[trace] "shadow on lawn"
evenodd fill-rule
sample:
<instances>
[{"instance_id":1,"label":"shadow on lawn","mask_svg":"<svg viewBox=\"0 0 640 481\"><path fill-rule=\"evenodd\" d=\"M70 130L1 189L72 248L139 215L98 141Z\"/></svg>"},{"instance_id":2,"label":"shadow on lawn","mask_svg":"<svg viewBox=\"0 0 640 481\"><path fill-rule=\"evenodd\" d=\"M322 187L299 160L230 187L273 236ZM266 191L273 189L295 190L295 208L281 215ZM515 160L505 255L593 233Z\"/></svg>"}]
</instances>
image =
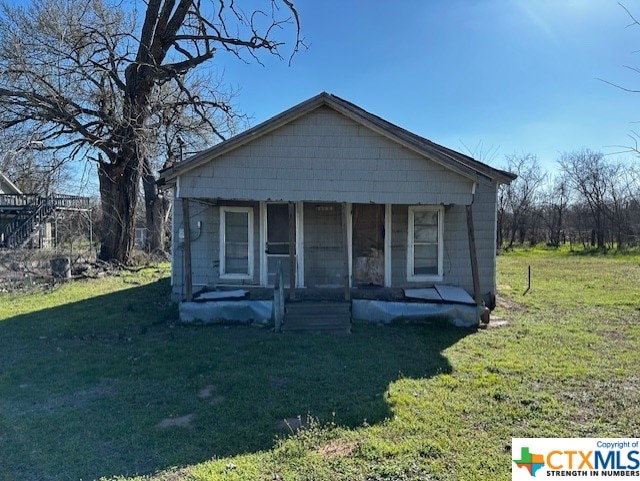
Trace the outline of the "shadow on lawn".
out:
<instances>
[{"instance_id":1,"label":"shadow on lawn","mask_svg":"<svg viewBox=\"0 0 640 481\"><path fill-rule=\"evenodd\" d=\"M355 325L351 335L275 334L267 330L244 327L183 327L174 325L178 310L167 302L168 282L164 281L0 321L0 350L4 355L0 373L0 479L92 479L102 476L144 474L174 466L188 465L217 457L253 452L270 448L278 436L288 435L298 419L312 418L349 427L378 423L392 414L384 395L390 383L402 377L423 378L452 370L442 351L471 332L453 328L429 326L382 327Z\"/></svg>"}]
</instances>

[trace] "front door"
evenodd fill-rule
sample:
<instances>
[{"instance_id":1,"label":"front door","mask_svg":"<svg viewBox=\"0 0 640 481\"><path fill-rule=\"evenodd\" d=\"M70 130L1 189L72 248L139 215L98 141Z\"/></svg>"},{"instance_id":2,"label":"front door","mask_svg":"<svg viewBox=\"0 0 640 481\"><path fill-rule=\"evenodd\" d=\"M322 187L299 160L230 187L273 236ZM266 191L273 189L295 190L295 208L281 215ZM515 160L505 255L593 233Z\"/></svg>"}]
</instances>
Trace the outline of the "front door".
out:
<instances>
[{"instance_id":1,"label":"front door","mask_svg":"<svg viewBox=\"0 0 640 481\"><path fill-rule=\"evenodd\" d=\"M265 248L266 256L267 280L268 285L274 285L279 264L281 266L285 285L289 287L290 275L289 265L290 260L289 255L289 234L290 230L289 221L289 204L285 203L267 203L266 208L266 244ZM294 209L293 223L294 221L293 231L294 243L295 241L295 211Z\"/></svg>"},{"instance_id":2,"label":"front door","mask_svg":"<svg viewBox=\"0 0 640 481\"><path fill-rule=\"evenodd\" d=\"M385 243L385 206L374 204L352 204L352 261L353 285L358 286L364 286L368 285L383 286L385 277L384 247Z\"/></svg>"}]
</instances>

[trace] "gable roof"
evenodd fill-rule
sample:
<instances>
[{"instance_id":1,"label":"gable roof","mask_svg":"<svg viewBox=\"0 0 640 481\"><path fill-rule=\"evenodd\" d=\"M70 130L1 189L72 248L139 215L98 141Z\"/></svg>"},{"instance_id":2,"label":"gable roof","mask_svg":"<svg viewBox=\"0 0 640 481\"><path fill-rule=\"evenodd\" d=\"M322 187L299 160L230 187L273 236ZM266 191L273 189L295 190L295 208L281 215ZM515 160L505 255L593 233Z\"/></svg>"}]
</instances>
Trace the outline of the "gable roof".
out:
<instances>
[{"instance_id":1,"label":"gable roof","mask_svg":"<svg viewBox=\"0 0 640 481\"><path fill-rule=\"evenodd\" d=\"M197 154L160 172L159 184L170 183L181 175L233 150L269 133L318 108L325 106L339 112L352 120L442 166L474 181L487 182L496 181L507 185L518 176L509 172L493 168L466 155L443 146L410 132L367 111L350 102L327 92L323 92L235 136Z\"/></svg>"}]
</instances>

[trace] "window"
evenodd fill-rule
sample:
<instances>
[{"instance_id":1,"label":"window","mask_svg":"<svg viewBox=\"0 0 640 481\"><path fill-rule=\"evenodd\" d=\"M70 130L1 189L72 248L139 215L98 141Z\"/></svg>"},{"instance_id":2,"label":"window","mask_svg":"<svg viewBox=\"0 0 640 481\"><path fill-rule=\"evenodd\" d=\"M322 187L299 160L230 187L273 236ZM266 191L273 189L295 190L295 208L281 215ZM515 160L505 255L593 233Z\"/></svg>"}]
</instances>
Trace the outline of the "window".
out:
<instances>
[{"instance_id":1,"label":"window","mask_svg":"<svg viewBox=\"0 0 640 481\"><path fill-rule=\"evenodd\" d=\"M253 277L253 209L249 207L220 207L220 278L249 279Z\"/></svg>"},{"instance_id":2,"label":"window","mask_svg":"<svg viewBox=\"0 0 640 481\"><path fill-rule=\"evenodd\" d=\"M267 254L274 255L289 255L289 206L285 203L268 203L266 207L267 209L267 243L266 248Z\"/></svg>"},{"instance_id":3,"label":"window","mask_svg":"<svg viewBox=\"0 0 640 481\"><path fill-rule=\"evenodd\" d=\"M443 256L443 232L442 227L443 211L442 207L432 207L410 206L408 213L408 243L407 278L411 281L440 281L443 274L442 262Z\"/></svg>"}]
</instances>

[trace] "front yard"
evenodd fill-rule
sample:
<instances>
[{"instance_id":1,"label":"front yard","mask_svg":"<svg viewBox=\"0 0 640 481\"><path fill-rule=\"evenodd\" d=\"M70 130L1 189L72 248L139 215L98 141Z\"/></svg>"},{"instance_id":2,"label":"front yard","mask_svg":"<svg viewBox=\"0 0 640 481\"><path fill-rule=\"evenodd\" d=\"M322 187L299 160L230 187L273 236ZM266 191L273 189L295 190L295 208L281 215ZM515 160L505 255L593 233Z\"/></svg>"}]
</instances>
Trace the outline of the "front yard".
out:
<instances>
[{"instance_id":1,"label":"front yard","mask_svg":"<svg viewBox=\"0 0 640 481\"><path fill-rule=\"evenodd\" d=\"M510 480L512 437L640 436L640 352L640 258L636 256L579 256L569 253L537 251L512 253L498 258L499 289L503 296L495 316L507 321L503 326L474 332L451 328L354 326L351 336L275 334L265 329L229 327L183 327L175 324L177 309L167 301L168 283L166 268L156 268L118 277L74 283L46 291L0 295L0 480L73 480L148 475L155 480L296 480ZM525 296L527 266L532 265L533 287Z\"/></svg>"}]
</instances>

